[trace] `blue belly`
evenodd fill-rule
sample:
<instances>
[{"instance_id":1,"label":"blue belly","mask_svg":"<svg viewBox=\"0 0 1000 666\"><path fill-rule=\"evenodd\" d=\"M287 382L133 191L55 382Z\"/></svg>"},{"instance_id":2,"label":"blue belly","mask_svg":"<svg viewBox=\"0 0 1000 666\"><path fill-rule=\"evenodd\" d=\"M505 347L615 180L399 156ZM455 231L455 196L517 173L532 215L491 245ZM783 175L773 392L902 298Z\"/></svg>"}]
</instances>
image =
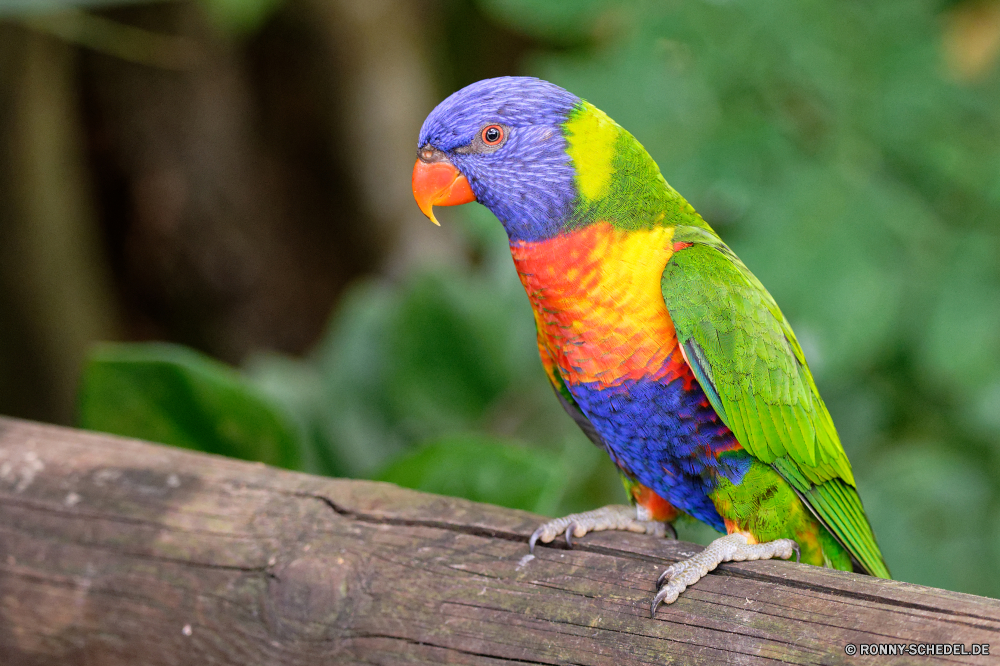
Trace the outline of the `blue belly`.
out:
<instances>
[{"instance_id":1,"label":"blue belly","mask_svg":"<svg viewBox=\"0 0 1000 666\"><path fill-rule=\"evenodd\" d=\"M623 385L607 388L596 383L566 384L578 405L604 440L616 464L676 507L722 532L726 531L724 523L709 496L721 476L738 485L751 462L748 455L728 455L720 459L718 454L739 448L732 433L721 421L696 382L690 382L687 391L682 377L672 379L627 381Z\"/></svg>"}]
</instances>

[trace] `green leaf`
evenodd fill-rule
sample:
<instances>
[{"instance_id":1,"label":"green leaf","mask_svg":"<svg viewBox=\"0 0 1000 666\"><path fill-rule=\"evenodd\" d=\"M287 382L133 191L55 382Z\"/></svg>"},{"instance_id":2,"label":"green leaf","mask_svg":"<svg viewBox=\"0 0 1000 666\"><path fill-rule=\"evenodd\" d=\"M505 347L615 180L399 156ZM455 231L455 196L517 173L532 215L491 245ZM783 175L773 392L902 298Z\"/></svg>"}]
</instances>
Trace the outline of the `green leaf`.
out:
<instances>
[{"instance_id":1,"label":"green leaf","mask_svg":"<svg viewBox=\"0 0 1000 666\"><path fill-rule=\"evenodd\" d=\"M203 10L217 27L230 35L241 36L251 35L259 30L265 23L283 4L284 0L198 0ZM113 7L155 3L160 0L0 0L0 16L27 17L48 16L77 11L96 11ZM88 41L71 39L70 41ZM114 22L104 21L110 25ZM126 30L132 26L125 26Z\"/></svg>"},{"instance_id":2,"label":"green leaf","mask_svg":"<svg viewBox=\"0 0 1000 666\"><path fill-rule=\"evenodd\" d=\"M496 20L529 35L556 43L571 43L581 40L594 26L603 11L614 8L614 4L605 0L575 0L568 2L564 0L481 0L480 6L483 11Z\"/></svg>"},{"instance_id":3,"label":"green leaf","mask_svg":"<svg viewBox=\"0 0 1000 666\"><path fill-rule=\"evenodd\" d=\"M466 498L471 500L542 513L551 513L551 508L562 494L564 482L563 466L557 456L483 436L470 434L444 438L424 445L395 459L375 479L426 492Z\"/></svg>"},{"instance_id":4,"label":"green leaf","mask_svg":"<svg viewBox=\"0 0 1000 666\"><path fill-rule=\"evenodd\" d=\"M284 0L200 0L211 19L223 30L233 35L250 35L260 29L267 20L282 4Z\"/></svg>"},{"instance_id":5,"label":"green leaf","mask_svg":"<svg viewBox=\"0 0 1000 666\"><path fill-rule=\"evenodd\" d=\"M481 319L471 303L463 303L458 290L470 287L461 283L461 275L449 280L443 276L424 275L411 285L394 317L388 336L393 362L390 368L392 396L397 409L415 415L425 424L433 424L442 430L461 428L479 416L503 390L506 380L498 337L495 332L479 324Z\"/></svg>"},{"instance_id":6,"label":"green leaf","mask_svg":"<svg viewBox=\"0 0 1000 666\"><path fill-rule=\"evenodd\" d=\"M245 379L275 404L280 405L285 415L296 424L298 432L302 434L301 458L297 469L313 474L339 477L350 476L337 451L328 441L322 425L327 415L322 398L322 378L316 366L272 351L264 351L249 357L241 369Z\"/></svg>"},{"instance_id":7,"label":"green leaf","mask_svg":"<svg viewBox=\"0 0 1000 666\"><path fill-rule=\"evenodd\" d=\"M123 5L150 4L158 0L0 0L0 16L7 15L33 15L63 11L69 9L83 8L94 9Z\"/></svg>"},{"instance_id":8,"label":"green leaf","mask_svg":"<svg viewBox=\"0 0 1000 666\"><path fill-rule=\"evenodd\" d=\"M84 370L79 397L79 427L295 469L299 467L300 438L278 407L252 386L235 370L196 351L173 344L149 343L145 344L106 344L99 346L91 353Z\"/></svg>"}]
</instances>

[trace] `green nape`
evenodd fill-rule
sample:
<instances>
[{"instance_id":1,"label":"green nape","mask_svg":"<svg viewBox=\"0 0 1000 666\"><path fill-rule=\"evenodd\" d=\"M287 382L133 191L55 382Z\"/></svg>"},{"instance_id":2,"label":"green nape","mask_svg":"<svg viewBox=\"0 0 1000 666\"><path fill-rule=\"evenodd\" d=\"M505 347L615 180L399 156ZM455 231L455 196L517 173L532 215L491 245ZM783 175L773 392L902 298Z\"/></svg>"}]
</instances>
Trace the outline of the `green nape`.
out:
<instances>
[{"instance_id":1,"label":"green nape","mask_svg":"<svg viewBox=\"0 0 1000 666\"><path fill-rule=\"evenodd\" d=\"M666 182L655 162L638 140L599 109L586 101L572 111L563 126L568 145L567 151L574 163L577 188L580 194L573 217L567 222L566 229L580 228L598 221L608 222L617 228L631 230L646 229L658 226L691 226L711 229L688 202Z\"/></svg>"},{"instance_id":2,"label":"green nape","mask_svg":"<svg viewBox=\"0 0 1000 666\"><path fill-rule=\"evenodd\" d=\"M749 532L761 543L784 538L793 539L800 545L802 562L847 571L853 570L851 555L815 517L788 482L770 466L760 462L744 451L723 454L719 457L748 457L751 464L738 485L723 478L710 496L721 516L728 522L734 523L739 530Z\"/></svg>"}]
</instances>

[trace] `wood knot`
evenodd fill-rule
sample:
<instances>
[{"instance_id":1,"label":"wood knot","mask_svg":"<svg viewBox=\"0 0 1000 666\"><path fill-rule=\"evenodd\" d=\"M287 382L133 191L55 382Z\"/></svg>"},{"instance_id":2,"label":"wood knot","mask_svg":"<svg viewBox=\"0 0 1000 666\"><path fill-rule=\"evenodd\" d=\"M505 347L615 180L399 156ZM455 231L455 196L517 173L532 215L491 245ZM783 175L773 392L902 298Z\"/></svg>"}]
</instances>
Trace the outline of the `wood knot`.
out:
<instances>
[{"instance_id":1,"label":"wood knot","mask_svg":"<svg viewBox=\"0 0 1000 666\"><path fill-rule=\"evenodd\" d=\"M328 640L337 636L340 617L350 614L357 601L354 592L358 589L359 571L357 558L353 554L317 555L302 556L283 565L279 560L272 570L273 576L268 583L267 616L273 632L282 640L297 638L305 640Z\"/></svg>"}]
</instances>

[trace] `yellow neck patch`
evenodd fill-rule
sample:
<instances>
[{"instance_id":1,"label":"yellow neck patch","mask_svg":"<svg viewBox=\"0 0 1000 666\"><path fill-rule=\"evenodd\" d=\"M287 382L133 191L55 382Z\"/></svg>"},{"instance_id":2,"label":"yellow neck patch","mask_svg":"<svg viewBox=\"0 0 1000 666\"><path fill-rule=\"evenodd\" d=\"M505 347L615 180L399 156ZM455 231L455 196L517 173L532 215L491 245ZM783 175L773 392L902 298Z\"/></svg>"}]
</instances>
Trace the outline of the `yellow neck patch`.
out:
<instances>
[{"instance_id":1,"label":"yellow neck patch","mask_svg":"<svg viewBox=\"0 0 1000 666\"><path fill-rule=\"evenodd\" d=\"M616 144L623 130L606 114L584 100L582 109L574 112L564 125L568 146L568 153L573 161L576 172L576 181L580 194L593 202L608 194L613 172L612 160L614 156Z\"/></svg>"}]
</instances>

